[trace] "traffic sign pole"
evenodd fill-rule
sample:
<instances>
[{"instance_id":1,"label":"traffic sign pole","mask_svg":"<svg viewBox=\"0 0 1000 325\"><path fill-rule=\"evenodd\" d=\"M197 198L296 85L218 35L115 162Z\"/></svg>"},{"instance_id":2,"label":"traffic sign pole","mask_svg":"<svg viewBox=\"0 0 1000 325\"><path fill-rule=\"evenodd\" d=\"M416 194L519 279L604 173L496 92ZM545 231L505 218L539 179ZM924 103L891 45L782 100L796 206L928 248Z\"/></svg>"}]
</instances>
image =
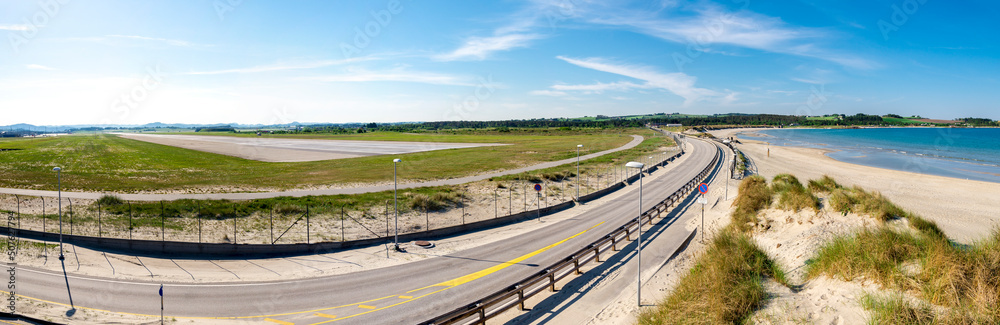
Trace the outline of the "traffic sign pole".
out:
<instances>
[{"instance_id":1,"label":"traffic sign pole","mask_svg":"<svg viewBox=\"0 0 1000 325\"><path fill-rule=\"evenodd\" d=\"M706 196L705 196L708 192L708 185L705 183L701 183L698 188L701 195L698 202L702 204L702 224L700 232L701 232L701 239L704 244L704 236L705 232L704 221L705 206L708 201Z\"/></svg>"}]
</instances>

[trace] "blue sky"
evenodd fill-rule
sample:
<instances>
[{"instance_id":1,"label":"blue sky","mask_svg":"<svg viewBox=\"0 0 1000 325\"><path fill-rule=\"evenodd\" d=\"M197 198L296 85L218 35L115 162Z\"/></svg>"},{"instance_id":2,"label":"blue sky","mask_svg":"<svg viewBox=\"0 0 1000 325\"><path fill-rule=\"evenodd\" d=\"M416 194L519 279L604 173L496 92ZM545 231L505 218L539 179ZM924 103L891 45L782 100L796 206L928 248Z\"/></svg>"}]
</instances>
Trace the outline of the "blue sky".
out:
<instances>
[{"instance_id":1,"label":"blue sky","mask_svg":"<svg viewBox=\"0 0 1000 325\"><path fill-rule=\"evenodd\" d=\"M736 112L817 115L838 113L911 114L947 119L973 116L1000 119L998 82L1000 49L1000 3L982 0L828 1L628 1L544 0L522 1L260 1L256 0L112 1L45 0L41 1L5 1L0 12L0 32L6 36L0 50L0 125L24 122L41 125L75 124L212 123L366 122L511 119L676 112L703 114Z\"/></svg>"}]
</instances>

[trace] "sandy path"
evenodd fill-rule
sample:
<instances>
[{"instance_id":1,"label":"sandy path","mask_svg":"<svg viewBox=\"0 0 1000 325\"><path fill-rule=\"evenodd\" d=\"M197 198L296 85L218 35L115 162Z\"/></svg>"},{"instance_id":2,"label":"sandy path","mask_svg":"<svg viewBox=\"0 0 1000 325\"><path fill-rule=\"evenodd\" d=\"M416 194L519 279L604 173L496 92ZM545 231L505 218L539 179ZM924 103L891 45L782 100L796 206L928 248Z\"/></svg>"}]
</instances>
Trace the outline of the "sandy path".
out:
<instances>
[{"instance_id":1,"label":"sandy path","mask_svg":"<svg viewBox=\"0 0 1000 325\"><path fill-rule=\"evenodd\" d=\"M166 194L119 194L118 196L125 200L136 201L167 201L183 199L194 199L199 200L212 199L245 200L281 197L295 197L350 194L358 194L393 190L393 184L389 184L342 188L333 188L266 192L256 193L223 193L189 194L174 193ZM457 185L484 180L494 177L515 174L573 163L579 160L575 157L562 160L542 163L531 166L509 170L457 178L423 182L398 184L399 189L453 185ZM641 136L632 134L633 140L620 147L582 156L578 159L585 160L636 147L645 139ZM5 188L0 188L0 193L33 196L55 197L58 193L54 191L48 191ZM108 193L82 192L61 192L63 198L95 200Z\"/></svg>"}]
</instances>

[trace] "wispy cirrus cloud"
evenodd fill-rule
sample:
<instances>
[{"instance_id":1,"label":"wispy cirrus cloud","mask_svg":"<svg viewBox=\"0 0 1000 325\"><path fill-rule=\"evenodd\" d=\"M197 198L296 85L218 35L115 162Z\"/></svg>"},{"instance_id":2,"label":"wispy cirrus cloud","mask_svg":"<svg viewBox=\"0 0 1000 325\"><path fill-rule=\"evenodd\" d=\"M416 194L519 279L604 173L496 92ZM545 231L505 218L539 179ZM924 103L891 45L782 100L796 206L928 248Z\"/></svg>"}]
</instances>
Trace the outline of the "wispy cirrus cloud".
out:
<instances>
[{"instance_id":1,"label":"wispy cirrus cloud","mask_svg":"<svg viewBox=\"0 0 1000 325\"><path fill-rule=\"evenodd\" d=\"M0 25L0 30L15 31L25 31L29 30L28 25L22 24L12 24L8 25Z\"/></svg>"},{"instance_id":2,"label":"wispy cirrus cloud","mask_svg":"<svg viewBox=\"0 0 1000 325\"><path fill-rule=\"evenodd\" d=\"M433 58L442 61L471 60L483 60L489 57L492 53L500 51L507 51L513 49L527 46L529 42L543 37L539 34L521 33L513 33L486 37L473 37L468 39L458 48L452 52L436 55Z\"/></svg>"},{"instance_id":3,"label":"wispy cirrus cloud","mask_svg":"<svg viewBox=\"0 0 1000 325\"><path fill-rule=\"evenodd\" d=\"M533 90L535 91L530 91L529 94L533 95L544 96L561 97L566 96L569 94L567 93L562 91L548 90Z\"/></svg>"},{"instance_id":4,"label":"wispy cirrus cloud","mask_svg":"<svg viewBox=\"0 0 1000 325\"><path fill-rule=\"evenodd\" d=\"M736 99L736 93L731 92L725 93L694 86L698 78L682 73L662 73L651 67L645 66L615 63L601 58L588 58L580 59L558 56L557 58L571 64L585 68L619 75L643 81L643 83L626 82L600 83L589 85L553 85L552 89L563 90L578 90L594 92L609 90L654 89L662 89L684 98L685 104L712 99L718 99L723 102L730 102Z\"/></svg>"},{"instance_id":5,"label":"wispy cirrus cloud","mask_svg":"<svg viewBox=\"0 0 1000 325\"><path fill-rule=\"evenodd\" d=\"M289 70L312 69L327 67L374 60L376 59L372 57L359 57L339 60L321 60L305 62L287 63L283 63L242 68L202 71L197 71L182 73L186 75L208 75L231 74L257 73Z\"/></svg>"},{"instance_id":6,"label":"wispy cirrus cloud","mask_svg":"<svg viewBox=\"0 0 1000 325\"><path fill-rule=\"evenodd\" d=\"M76 37L68 38L65 40L88 42L95 42L116 45L156 44L159 44L178 47L188 47L205 46L184 40L151 37L136 35L103 35L105 36L83 37ZM126 43L121 41L133 41Z\"/></svg>"},{"instance_id":7,"label":"wispy cirrus cloud","mask_svg":"<svg viewBox=\"0 0 1000 325\"><path fill-rule=\"evenodd\" d=\"M300 78L302 80L325 82L398 82L419 83L439 85L466 86L475 86L474 81L470 78L446 74L430 72L410 71L398 69L386 71L372 71L352 69L344 73Z\"/></svg>"},{"instance_id":8,"label":"wispy cirrus cloud","mask_svg":"<svg viewBox=\"0 0 1000 325\"><path fill-rule=\"evenodd\" d=\"M45 70L50 71L57 70L57 69L50 67L42 65L36 64L29 64L25 66L25 68L35 70Z\"/></svg>"},{"instance_id":9,"label":"wispy cirrus cloud","mask_svg":"<svg viewBox=\"0 0 1000 325\"><path fill-rule=\"evenodd\" d=\"M577 22L592 27L608 27L628 30L675 43L694 45L696 51L720 54L742 56L746 54L710 48L714 46L730 46L782 54L814 58L857 69L873 69L881 67L878 63L856 55L838 50L825 44L838 36L826 30L791 25L779 18L763 15L746 10L732 11L712 2L683 3L675 1L663 1L657 6L629 1L532 0L513 17L512 22L495 30L494 36L471 38L455 51L440 55L439 59L453 60L460 59L484 59L494 52L529 46L532 41L543 38L539 30L554 27L559 23Z\"/></svg>"}]
</instances>

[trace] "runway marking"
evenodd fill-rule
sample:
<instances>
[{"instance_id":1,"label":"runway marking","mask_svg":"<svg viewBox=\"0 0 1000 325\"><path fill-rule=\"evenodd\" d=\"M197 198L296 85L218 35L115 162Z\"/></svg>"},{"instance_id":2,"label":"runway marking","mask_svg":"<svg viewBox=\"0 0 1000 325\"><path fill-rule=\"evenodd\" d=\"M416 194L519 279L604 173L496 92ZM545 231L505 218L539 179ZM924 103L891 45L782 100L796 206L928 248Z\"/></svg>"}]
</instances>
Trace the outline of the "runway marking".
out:
<instances>
[{"instance_id":1,"label":"runway marking","mask_svg":"<svg viewBox=\"0 0 1000 325\"><path fill-rule=\"evenodd\" d=\"M375 309L378 307L366 305L359 305L356 307L364 309Z\"/></svg>"},{"instance_id":2,"label":"runway marking","mask_svg":"<svg viewBox=\"0 0 1000 325\"><path fill-rule=\"evenodd\" d=\"M315 316L326 318L335 319L337 318L337 316L323 313L314 313L314 317Z\"/></svg>"},{"instance_id":3,"label":"runway marking","mask_svg":"<svg viewBox=\"0 0 1000 325\"><path fill-rule=\"evenodd\" d=\"M275 317L300 315L354 306L362 308L370 307L374 308L367 311L314 324L323 324L355 317L401 305L475 280L504 269L558 246L591 230L605 223L601 222L579 233L535 251L480 271L457 278L406 292L411 293L432 288L441 288L415 297L410 296L392 295L355 303L304 311L264 315L247 316L213 317L171 316L171 318L183 319L226 320L263 318L267 321L276 322L284 322L278 324L295 324L270 318ZM46 303L79 309L133 316L159 318L161 315L144 314L124 312L117 312L95 308L77 306L16 294L20 297ZM400 302L383 307L375 307L363 304L384 300L391 298L406 299ZM9 292L0 289L0 293L9 294ZM133 284L143 284L141 283L129 283ZM403 297L413 297L408 299Z\"/></svg>"},{"instance_id":4,"label":"runway marking","mask_svg":"<svg viewBox=\"0 0 1000 325\"><path fill-rule=\"evenodd\" d=\"M295 325L295 323L285 321L277 320L269 318L266 318L263 320L267 321L283 325Z\"/></svg>"},{"instance_id":5,"label":"runway marking","mask_svg":"<svg viewBox=\"0 0 1000 325\"><path fill-rule=\"evenodd\" d=\"M411 299L414 297L410 296L404 296L400 295L402 296L398 296L398 298L403 299Z\"/></svg>"}]
</instances>

